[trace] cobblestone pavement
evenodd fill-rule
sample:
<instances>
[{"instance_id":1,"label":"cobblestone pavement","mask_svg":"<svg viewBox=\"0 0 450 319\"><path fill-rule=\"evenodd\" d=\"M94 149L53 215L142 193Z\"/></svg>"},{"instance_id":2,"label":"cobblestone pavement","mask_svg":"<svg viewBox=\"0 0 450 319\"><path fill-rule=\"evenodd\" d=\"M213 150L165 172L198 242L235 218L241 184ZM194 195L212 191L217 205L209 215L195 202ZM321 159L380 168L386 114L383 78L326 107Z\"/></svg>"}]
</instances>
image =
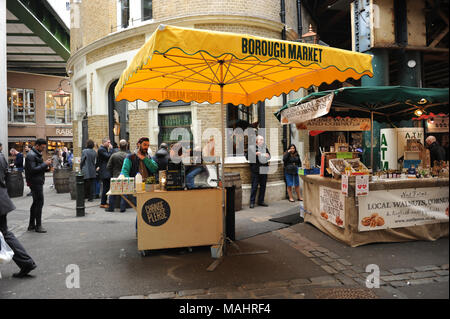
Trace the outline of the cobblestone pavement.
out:
<instances>
[{"instance_id":1,"label":"cobblestone pavement","mask_svg":"<svg viewBox=\"0 0 450 319\"><path fill-rule=\"evenodd\" d=\"M353 298L358 299L390 298L407 299L405 295L396 288L402 287L429 284L437 282L449 282L449 264L421 266L412 268L380 269L379 289L368 289L365 284L371 272L355 265L331 251L308 239L290 228L285 228L271 232L273 234L305 256L326 271L330 275L308 278L301 278L283 281L276 281L254 284L245 284L238 286L234 286L150 293L147 295L127 296L120 297L120 299L304 299L327 298Z\"/></svg>"}]
</instances>

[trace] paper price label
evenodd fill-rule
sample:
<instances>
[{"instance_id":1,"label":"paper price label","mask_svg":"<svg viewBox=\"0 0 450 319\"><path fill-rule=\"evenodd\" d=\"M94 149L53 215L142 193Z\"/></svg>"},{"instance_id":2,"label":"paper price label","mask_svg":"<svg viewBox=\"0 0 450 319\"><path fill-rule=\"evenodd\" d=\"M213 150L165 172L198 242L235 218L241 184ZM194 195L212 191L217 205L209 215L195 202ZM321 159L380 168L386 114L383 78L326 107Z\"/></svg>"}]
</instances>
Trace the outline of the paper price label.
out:
<instances>
[{"instance_id":1,"label":"paper price label","mask_svg":"<svg viewBox=\"0 0 450 319\"><path fill-rule=\"evenodd\" d=\"M369 189L369 175L359 175L357 176L356 177L356 181L355 188L356 196L364 196L368 195Z\"/></svg>"},{"instance_id":2,"label":"paper price label","mask_svg":"<svg viewBox=\"0 0 450 319\"><path fill-rule=\"evenodd\" d=\"M343 195L348 196L348 175L342 175L341 186L341 190L342 194L345 194Z\"/></svg>"}]
</instances>

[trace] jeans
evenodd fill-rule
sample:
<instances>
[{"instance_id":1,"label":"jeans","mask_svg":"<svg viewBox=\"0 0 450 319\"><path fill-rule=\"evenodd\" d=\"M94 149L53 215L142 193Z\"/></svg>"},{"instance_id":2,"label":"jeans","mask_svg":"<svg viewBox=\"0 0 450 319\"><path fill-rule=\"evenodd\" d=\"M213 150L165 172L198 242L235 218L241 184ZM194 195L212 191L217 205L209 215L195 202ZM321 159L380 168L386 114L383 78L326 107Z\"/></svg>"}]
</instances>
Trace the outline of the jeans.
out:
<instances>
[{"instance_id":1,"label":"jeans","mask_svg":"<svg viewBox=\"0 0 450 319\"><path fill-rule=\"evenodd\" d=\"M102 179L102 188L101 201L101 205L105 205L107 202L107 197L106 193L110 190L110 180L109 178L107 179Z\"/></svg>"},{"instance_id":2,"label":"jeans","mask_svg":"<svg viewBox=\"0 0 450 319\"><path fill-rule=\"evenodd\" d=\"M115 204L116 198L120 197L120 211L122 212L126 210L126 202L123 198L118 195L110 195L109 198L109 208L110 210L114 210L115 208ZM125 196L127 195L122 195Z\"/></svg>"},{"instance_id":3,"label":"jeans","mask_svg":"<svg viewBox=\"0 0 450 319\"><path fill-rule=\"evenodd\" d=\"M31 185L30 187L31 189L33 201L30 210L30 216L29 225L30 227L34 227L41 226L42 210L44 203L43 185Z\"/></svg>"},{"instance_id":4,"label":"jeans","mask_svg":"<svg viewBox=\"0 0 450 319\"><path fill-rule=\"evenodd\" d=\"M258 205L264 202L265 193L267 180L267 174L262 174L251 172L251 179L252 183L251 190L250 203L255 203L255 202L258 186L259 185Z\"/></svg>"},{"instance_id":5,"label":"jeans","mask_svg":"<svg viewBox=\"0 0 450 319\"><path fill-rule=\"evenodd\" d=\"M194 182L195 176L201 173L203 169L204 168L200 166L192 169L186 176L186 184L188 189L198 188L194 185Z\"/></svg>"}]
</instances>

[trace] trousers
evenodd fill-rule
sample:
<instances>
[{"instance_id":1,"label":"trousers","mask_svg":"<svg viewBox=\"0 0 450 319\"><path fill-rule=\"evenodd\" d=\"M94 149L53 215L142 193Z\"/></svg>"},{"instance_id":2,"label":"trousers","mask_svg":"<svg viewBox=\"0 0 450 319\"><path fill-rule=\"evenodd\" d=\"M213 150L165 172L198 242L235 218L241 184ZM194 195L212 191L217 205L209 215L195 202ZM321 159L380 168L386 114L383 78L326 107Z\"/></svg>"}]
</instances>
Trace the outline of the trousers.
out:
<instances>
[{"instance_id":1,"label":"trousers","mask_svg":"<svg viewBox=\"0 0 450 319\"><path fill-rule=\"evenodd\" d=\"M34 227L41 226L42 224L41 219L42 221L42 210L44 203L43 185L31 185L30 187L31 189L33 201L30 210L30 215L29 226Z\"/></svg>"},{"instance_id":2,"label":"trousers","mask_svg":"<svg viewBox=\"0 0 450 319\"><path fill-rule=\"evenodd\" d=\"M102 179L102 186L101 201L101 205L103 205L107 204L107 193L110 189L110 180L109 178L107 179Z\"/></svg>"},{"instance_id":3,"label":"trousers","mask_svg":"<svg viewBox=\"0 0 450 319\"><path fill-rule=\"evenodd\" d=\"M7 227L7 218L5 214L0 217L0 230L2 233L6 242L14 252L13 260L19 268L23 269L22 268L30 266L34 264L33 260L28 254L22 245L12 232L9 231Z\"/></svg>"},{"instance_id":4,"label":"trousers","mask_svg":"<svg viewBox=\"0 0 450 319\"><path fill-rule=\"evenodd\" d=\"M251 172L251 182L252 180L251 190L250 203L255 203L258 186L259 184L258 204L260 204L264 202L267 180L267 174L261 174L253 172Z\"/></svg>"}]
</instances>

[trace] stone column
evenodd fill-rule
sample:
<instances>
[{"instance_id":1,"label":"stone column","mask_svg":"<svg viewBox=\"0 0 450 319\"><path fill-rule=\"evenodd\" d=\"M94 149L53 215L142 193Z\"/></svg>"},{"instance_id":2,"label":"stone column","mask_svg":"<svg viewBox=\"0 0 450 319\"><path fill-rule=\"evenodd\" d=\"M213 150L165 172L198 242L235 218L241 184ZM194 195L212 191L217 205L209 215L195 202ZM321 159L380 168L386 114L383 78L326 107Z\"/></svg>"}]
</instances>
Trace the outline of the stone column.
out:
<instances>
[{"instance_id":1,"label":"stone column","mask_svg":"<svg viewBox=\"0 0 450 319\"><path fill-rule=\"evenodd\" d=\"M8 153L8 119L7 96L7 66L6 45L7 41L6 34L6 0L0 0L0 141L3 145L3 153L7 159Z\"/></svg>"}]
</instances>

